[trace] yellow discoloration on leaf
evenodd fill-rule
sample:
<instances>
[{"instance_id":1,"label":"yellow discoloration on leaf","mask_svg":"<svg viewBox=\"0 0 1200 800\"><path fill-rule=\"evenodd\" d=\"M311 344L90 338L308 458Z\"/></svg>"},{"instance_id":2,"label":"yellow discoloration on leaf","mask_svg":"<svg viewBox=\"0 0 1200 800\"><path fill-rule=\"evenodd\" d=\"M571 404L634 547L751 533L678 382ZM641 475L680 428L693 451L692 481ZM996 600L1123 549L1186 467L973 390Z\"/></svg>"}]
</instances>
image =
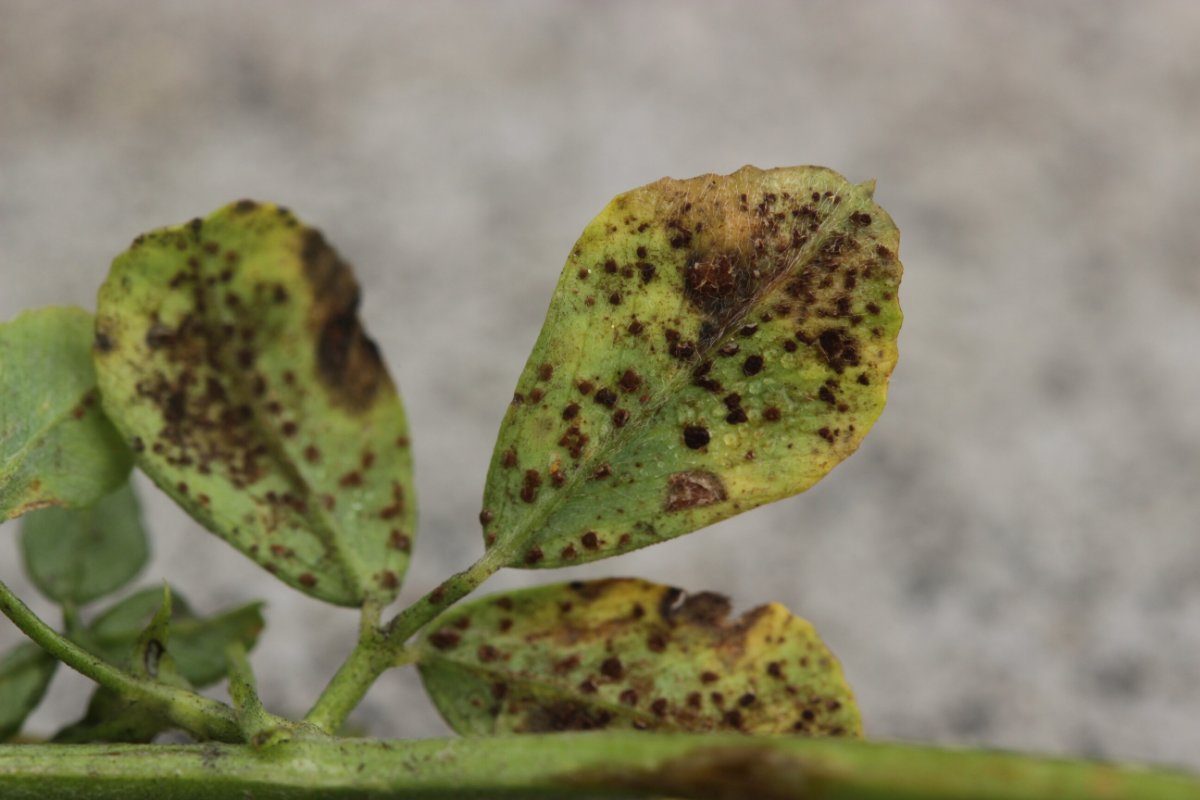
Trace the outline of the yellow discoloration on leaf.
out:
<instances>
[{"instance_id":1,"label":"yellow discoloration on leaf","mask_svg":"<svg viewBox=\"0 0 1200 800\"><path fill-rule=\"evenodd\" d=\"M855 450L883 408L900 326L898 232L886 213L872 201L873 184L852 185L835 172L813 166L762 171L748 166L729 176L708 175L688 180L666 179L618 196L584 231L566 263L546 320L498 436L481 514L488 543L521 542L512 564L547 568L601 558L674 537L808 488Z\"/></svg>"},{"instance_id":2,"label":"yellow discoloration on leaf","mask_svg":"<svg viewBox=\"0 0 1200 800\"><path fill-rule=\"evenodd\" d=\"M755 733L842 736L861 736L860 717L837 662L810 625L777 603L759 607L730 620L728 600L711 592L687 596L678 589L637 580L620 579L562 584L492 596L451 611L432 624L424 638L420 667L426 686L442 714L458 732L473 734L614 728L691 730L736 730Z\"/></svg>"},{"instance_id":3,"label":"yellow discoloration on leaf","mask_svg":"<svg viewBox=\"0 0 1200 800\"><path fill-rule=\"evenodd\" d=\"M357 316L359 290L350 268L320 235L282 208L243 200L200 220L142 235L115 262L98 300L96 364L107 410L132 445L140 466L195 518L288 583L311 595L342 605L358 605L368 597L393 598L406 568L415 519L407 425L399 398L376 348L364 332Z\"/></svg>"}]
</instances>

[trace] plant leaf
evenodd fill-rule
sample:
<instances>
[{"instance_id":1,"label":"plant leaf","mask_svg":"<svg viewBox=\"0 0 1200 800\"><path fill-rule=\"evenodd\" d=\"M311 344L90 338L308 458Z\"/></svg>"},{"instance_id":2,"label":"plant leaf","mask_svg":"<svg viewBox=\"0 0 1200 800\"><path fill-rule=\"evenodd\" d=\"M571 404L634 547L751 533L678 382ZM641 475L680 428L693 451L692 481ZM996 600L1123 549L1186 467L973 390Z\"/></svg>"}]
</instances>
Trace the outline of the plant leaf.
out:
<instances>
[{"instance_id":1,"label":"plant leaf","mask_svg":"<svg viewBox=\"0 0 1200 800\"><path fill-rule=\"evenodd\" d=\"M883 408L902 316L895 296L902 269L897 257L898 233L887 214L872 201L873 184L852 185L835 172L812 166L761 171L747 166L730 176L707 175L684 181L666 179L618 196L585 230L567 260L544 325L501 428L487 481L482 516L486 542L511 549L511 566L555 567L603 558L672 538L757 506L804 491L855 450Z\"/></svg>"},{"instance_id":2,"label":"plant leaf","mask_svg":"<svg viewBox=\"0 0 1200 800\"><path fill-rule=\"evenodd\" d=\"M23 643L9 651L0 661L0 743L19 733L25 720L42 700L59 662L33 643Z\"/></svg>"},{"instance_id":3,"label":"plant leaf","mask_svg":"<svg viewBox=\"0 0 1200 800\"><path fill-rule=\"evenodd\" d=\"M384 602L394 597L407 566L415 520L407 426L401 403L377 349L364 332L356 314L360 292L349 267L321 237L283 208L243 200L187 225L161 229L137 238L129 250L116 258L98 301L96 363L106 409L133 446L139 465L192 516L287 583L308 594L339 605L359 605L370 596Z\"/></svg>"},{"instance_id":4,"label":"plant leaf","mask_svg":"<svg viewBox=\"0 0 1200 800\"><path fill-rule=\"evenodd\" d=\"M162 589L158 586L140 590L109 607L95 617L88 629L96 643L102 646L112 643L131 646L162 605ZM192 613L185 600L180 594L172 589L172 620L176 621L183 617L191 617ZM107 658L111 663L118 663L128 654L123 652L119 658Z\"/></svg>"},{"instance_id":5,"label":"plant leaf","mask_svg":"<svg viewBox=\"0 0 1200 800\"><path fill-rule=\"evenodd\" d=\"M687 596L677 589L630 578L554 585L495 595L450 611L430 625L421 641L420 671L427 690L447 722L459 733L474 735L615 727L640 729L737 730L754 733L861 736L861 723L856 705L837 662L810 625L778 604L764 605L730 621L728 599L708 592Z\"/></svg>"},{"instance_id":6,"label":"plant leaf","mask_svg":"<svg viewBox=\"0 0 1200 800\"><path fill-rule=\"evenodd\" d=\"M206 618L195 616L178 594L172 591L173 607L170 628L170 651L179 673L193 686L203 688L223 679L227 672L226 648L231 642L238 641L248 650L253 648L265 624L262 614L262 603L252 603ZM162 595L161 588L140 591L112 607L94 620L89 631L102 657L114 664L129 664L136 640L152 615L160 608Z\"/></svg>"},{"instance_id":7,"label":"plant leaf","mask_svg":"<svg viewBox=\"0 0 1200 800\"><path fill-rule=\"evenodd\" d=\"M165 583L160 590L160 604L151 620L135 641L132 656L129 661L128 670L134 676L184 688L191 688L189 683L180 674L172 654L169 649L171 633L172 601L170 588Z\"/></svg>"},{"instance_id":8,"label":"plant leaf","mask_svg":"<svg viewBox=\"0 0 1200 800\"><path fill-rule=\"evenodd\" d=\"M145 743L152 741L158 734L170 729L173 725L164 715L155 710L124 699L109 687L99 686L93 691L83 718L59 731L53 739L58 744L79 744L97 742Z\"/></svg>"},{"instance_id":9,"label":"plant leaf","mask_svg":"<svg viewBox=\"0 0 1200 800\"><path fill-rule=\"evenodd\" d=\"M86 507L117 487L128 475L132 462L128 449L99 408L96 381L90 353L93 338L91 316L80 308L52 307L26 311L8 323L0 324L0 521L48 506Z\"/></svg>"},{"instance_id":10,"label":"plant leaf","mask_svg":"<svg viewBox=\"0 0 1200 800\"><path fill-rule=\"evenodd\" d=\"M146 564L149 554L147 538L141 522L139 505L131 484L127 483L91 506L77 510L46 508L30 514L22 520L21 543L26 569L36 586L48 597L56 602L79 606L118 590L136 576Z\"/></svg>"}]
</instances>

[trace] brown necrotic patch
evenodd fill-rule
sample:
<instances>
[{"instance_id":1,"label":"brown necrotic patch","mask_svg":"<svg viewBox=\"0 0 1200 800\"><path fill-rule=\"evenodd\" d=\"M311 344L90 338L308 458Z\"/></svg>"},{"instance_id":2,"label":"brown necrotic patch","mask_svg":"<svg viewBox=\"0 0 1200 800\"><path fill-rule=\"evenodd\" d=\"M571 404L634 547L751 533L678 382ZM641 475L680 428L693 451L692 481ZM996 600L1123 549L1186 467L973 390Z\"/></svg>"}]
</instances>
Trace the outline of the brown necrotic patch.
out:
<instances>
[{"instance_id":1,"label":"brown necrotic patch","mask_svg":"<svg viewBox=\"0 0 1200 800\"><path fill-rule=\"evenodd\" d=\"M669 476L667 482L667 491L664 505L665 511L672 512L712 505L727 500L727 493L721 478L714 473L704 470L690 470L676 473Z\"/></svg>"},{"instance_id":2,"label":"brown necrotic patch","mask_svg":"<svg viewBox=\"0 0 1200 800\"><path fill-rule=\"evenodd\" d=\"M560 700L547 703L534 701L531 702L522 730L529 733L594 730L606 728L613 721L613 714L605 709L596 708L574 701Z\"/></svg>"},{"instance_id":3,"label":"brown necrotic patch","mask_svg":"<svg viewBox=\"0 0 1200 800\"><path fill-rule=\"evenodd\" d=\"M830 328L819 334L817 338L817 346L822 356L833 370L840 374L845 370L846 366L858 366L860 361L858 342L849 332L838 328Z\"/></svg>"},{"instance_id":4,"label":"brown necrotic patch","mask_svg":"<svg viewBox=\"0 0 1200 800\"><path fill-rule=\"evenodd\" d=\"M684 269L684 292L687 299L707 316L713 319L718 325L737 315L753 298L760 282L757 270L738 254L716 253L691 259Z\"/></svg>"},{"instance_id":5,"label":"brown necrotic patch","mask_svg":"<svg viewBox=\"0 0 1200 800\"><path fill-rule=\"evenodd\" d=\"M312 288L314 302L310 314L311 325L317 333L316 361L319 378L333 401L351 411L362 412L370 408L378 391L390 381L377 346L365 333L358 317L360 293L351 268L324 239L318 231L310 230L305 233L301 253L305 276Z\"/></svg>"}]
</instances>

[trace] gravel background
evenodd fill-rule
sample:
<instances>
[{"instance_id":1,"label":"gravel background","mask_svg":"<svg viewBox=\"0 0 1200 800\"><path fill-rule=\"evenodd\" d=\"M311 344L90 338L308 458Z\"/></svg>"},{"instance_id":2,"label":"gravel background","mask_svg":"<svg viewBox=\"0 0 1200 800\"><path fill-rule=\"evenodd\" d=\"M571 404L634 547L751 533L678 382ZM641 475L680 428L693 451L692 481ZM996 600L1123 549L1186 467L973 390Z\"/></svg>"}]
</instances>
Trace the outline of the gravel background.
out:
<instances>
[{"instance_id":1,"label":"gravel background","mask_svg":"<svg viewBox=\"0 0 1200 800\"><path fill-rule=\"evenodd\" d=\"M414 424L422 526L404 599L414 598L479 552L475 512L496 428L574 237L613 194L663 176L799 163L828 164L855 180L878 178L878 198L903 228L905 326L890 407L857 455L811 492L674 542L566 575L623 574L730 593L742 607L775 598L813 620L843 661L873 735L1155 760L1200 768L1200 411L1200 289L1197 166L1200 161L1200 3L710 3L60 2L0 0L0 320L27 306L73 302L90 308L109 261L138 231L195 217L239 196L280 200L320 226L356 265L366 290L365 315L399 383ZM356 617L287 591L144 487L156 554L142 585L169 577L202 611L265 596L271 625L254 657L270 708L300 714L353 642ZM377 735L437 735L446 731L411 673L395 672L379 682L354 720ZM87 685L62 672L31 728L44 733L80 712ZM11 524L0 530L0 574L26 596ZM557 575L506 572L489 589L544 581ZM15 629L0 621L0 647L16 641Z\"/></svg>"}]
</instances>

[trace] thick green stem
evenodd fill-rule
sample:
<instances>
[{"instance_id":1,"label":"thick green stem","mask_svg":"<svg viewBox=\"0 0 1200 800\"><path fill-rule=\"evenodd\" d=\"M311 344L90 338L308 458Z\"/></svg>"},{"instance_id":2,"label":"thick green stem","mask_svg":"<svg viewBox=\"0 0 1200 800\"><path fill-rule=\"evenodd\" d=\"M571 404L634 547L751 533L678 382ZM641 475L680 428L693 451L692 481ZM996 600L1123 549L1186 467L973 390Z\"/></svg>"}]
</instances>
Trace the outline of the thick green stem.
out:
<instances>
[{"instance_id":1,"label":"thick green stem","mask_svg":"<svg viewBox=\"0 0 1200 800\"><path fill-rule=\"evenodd\" d=\"M364 608L364 621L356 647L331 680L304 720L331 734L336 733L378 677L388 668L406 660L404 654L405 644L419 629L451 605L471 592L505 564L509 552L494 547L467 569L454 575L396 616L382 629L376 623L378 613Z\"/></svg>"},{"instance_id":2,"label":"thick green stem","mask_svg":"<svg viewBox=\"0 0 1200 800\"><path fill-rule=\"evenodd\" d=\"M31 639L52 656L94 681L116 692L127 700L142 703L157 710L174 724L198 738L230 742L243 741L233 710L226 705L183 689L134 677L93 655L59 634L31 611L4 583L0 582L0 610Z\"/></svg>"},{"instance_id":3,"label":"thick green stem","mask_svg":"<svg viewBox=\"0 0 1200 800\"><path fill-rule=\"evenodd\" d=\"M19 745L0 747L0 785L7 800L108 797L186 800L248 796L288 800L293 798L342 797L398 798L635 797L723 798L887 800L1193 800L1200 795L1200 779L1175 771L979 751L960 751L896 744L797 738L624 732L540 735L450 740L289 742L259 750L229 745L151 746L63 746Z\"/></svg>"}]
</instances>

